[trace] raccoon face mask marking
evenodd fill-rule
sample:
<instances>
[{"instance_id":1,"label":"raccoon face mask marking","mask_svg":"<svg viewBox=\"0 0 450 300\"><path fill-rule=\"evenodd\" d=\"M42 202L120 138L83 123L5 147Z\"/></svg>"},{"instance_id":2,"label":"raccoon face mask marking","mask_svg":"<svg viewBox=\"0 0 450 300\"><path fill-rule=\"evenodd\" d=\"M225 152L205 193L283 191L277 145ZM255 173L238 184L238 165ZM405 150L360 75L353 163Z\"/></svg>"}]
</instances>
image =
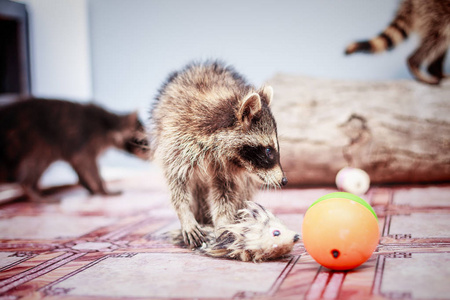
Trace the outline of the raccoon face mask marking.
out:
<instances>
[{"instance_id":1,"label":"raccoon face mask marking","mask_svg":"<svg viewBox=\"0 0 450 300\"><path fill-rule=\"evenodd\" d=\"M248 145L243 145L238 151L241 161L241 165L246 167L250 172L254 173L268 186L279 187L287 184L287 180L281 168L279 152L271 146L266 146L260 145L256 146Z\"/></svg>"},{"instance_id":2,"label":"raccoon face mask marking","mask_svg":"<svg viewBox=\"0 0 450 300\"><path fill-rule=\"evenodd\" d=\"M263 146L261 145L257 146L245 145L239 150L239 154L243 159L251 164L258 169L270 169L274 167L278 163L279 159L279 154L275 149L270 146Z\"/></svg>"}]
</instances>

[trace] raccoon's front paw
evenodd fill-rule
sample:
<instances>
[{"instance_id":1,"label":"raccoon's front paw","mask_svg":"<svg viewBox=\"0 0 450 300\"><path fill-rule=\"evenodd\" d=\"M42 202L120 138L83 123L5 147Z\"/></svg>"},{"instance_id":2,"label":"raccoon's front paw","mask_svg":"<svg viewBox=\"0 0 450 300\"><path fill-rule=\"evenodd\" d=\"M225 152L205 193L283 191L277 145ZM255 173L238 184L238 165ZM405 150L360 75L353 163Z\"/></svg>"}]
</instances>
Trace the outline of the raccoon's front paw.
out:
<instances>
[{"instance_id":1,"label":"raccoon's front paw","mask_svg":"<svg viewBox=\"0 0 450 300\"><path fill-rule=\"evenodd\" d=\"M202 246L202 244L207 242L207 239L206 234L198 224L191 226L183 226L182 232L184 243L191 248L197 248Z\"/></svg>"}]
</instances>

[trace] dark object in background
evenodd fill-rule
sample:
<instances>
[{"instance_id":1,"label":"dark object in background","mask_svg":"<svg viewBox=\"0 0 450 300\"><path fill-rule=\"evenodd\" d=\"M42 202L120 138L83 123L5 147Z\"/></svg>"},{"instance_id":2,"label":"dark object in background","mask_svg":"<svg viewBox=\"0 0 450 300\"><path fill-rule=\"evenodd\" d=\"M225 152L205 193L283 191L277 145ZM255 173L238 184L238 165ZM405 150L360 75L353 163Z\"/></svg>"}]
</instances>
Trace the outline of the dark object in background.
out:
<instances>
[{"instance_id":1,"label":"dark object in background","mask_svg":"<svg viewBox=\"0 0 450 300\"><path fill-rule=\"evenodd\" d=\"M31 91L30 68L28 17L27 8L25 4L6 0L0 0L0 105L4 105L9 103L19 96L24 97L28 97Z\"/></svg>"},{"instance_id":2,"label":"dark object in background","mask_svg":"<svg viewBox=\"0 0 450 300\"><path fill-rule=\"evenodd\" d=\"M445 78L443 67L446 54L450 44L450 1L446 0L403 0L394 19L388 27L380 34L372 40L356 42L349 45L346 50L345 54L351 54L355 52L367 52L369 53L380 52L391 49L408 37L411 32L415 31L421 38L420 45L408 59L408 66L413 76L419 81L430 84L439 84L441 79ZM421 71L422 65L426 65L429 77Z\"/></svg>"},{"instance_id":3,"label":"dark object in background","mask_svg":"<svg viewBox=\"0 0 450 300\"><path fill-rule=\"evenodd\" d=\"M135 113L124 115L118 115L107 111L100 107L93 104L82 104L59 100L33 99L26 99L9 105L0 109L0 182L16 182L21 184L26 194L33 200L37 200L41 198L38 188L38 182L41 176L50 164L58 160L63 160L69 163L78 175L80 183L93 194L118 194L106 190L98 169L96 159L100 153L110 147L114 147L126 151L143 159L147 158L147 141L143 127Z\"/></svg>"}]
</instances>

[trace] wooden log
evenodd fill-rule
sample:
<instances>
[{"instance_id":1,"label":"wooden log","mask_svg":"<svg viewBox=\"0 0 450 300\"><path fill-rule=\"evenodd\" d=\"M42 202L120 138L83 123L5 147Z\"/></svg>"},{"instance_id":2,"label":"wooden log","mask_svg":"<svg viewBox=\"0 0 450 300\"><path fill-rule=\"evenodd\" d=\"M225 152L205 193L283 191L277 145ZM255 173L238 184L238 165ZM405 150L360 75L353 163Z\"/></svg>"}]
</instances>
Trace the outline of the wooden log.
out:
<instances>
[{"instance_id":1,"label":"wooden log","mask_svg":"<svg viewBox=\"0 0 450 300\"><path fill-rule=\"evenodd\" d=\"M317 79L294 75L278 74L268 82L274 87L274 100L271 105L278 127L282 164L291 185L311 185L334 184L336 173L345 166L361 168L369 174L373 183L409 183L450 181L450 80L444 80L440 86L429 86L410 80L404 80L375 82Z\"/></svg>"}]
</instances>

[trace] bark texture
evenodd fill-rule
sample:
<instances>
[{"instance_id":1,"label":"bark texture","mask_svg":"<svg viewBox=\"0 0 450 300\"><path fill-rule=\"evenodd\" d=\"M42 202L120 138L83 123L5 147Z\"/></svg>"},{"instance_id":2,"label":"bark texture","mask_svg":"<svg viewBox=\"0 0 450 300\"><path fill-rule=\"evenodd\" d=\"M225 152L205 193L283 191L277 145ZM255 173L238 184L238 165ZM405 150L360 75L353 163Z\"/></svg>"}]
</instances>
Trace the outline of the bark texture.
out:
<instances>
[{"instance_id":1,"label":"bark texture","mask_svg":"<svg viewBox=\"0 0 450 300\"><path fill-rule=\"evenodd\" d=\"M334 184L335 176L341 168L348 166L360 168L369 173L372 183L400 183L450 181L450 80L444 80L440 86L429 86L410 80L371 82L319 79L283 74L278 74L268 82L274 87L274 100L271 104L278 126L282 164L291 185Z\"/></svg>"}]
</instances>

